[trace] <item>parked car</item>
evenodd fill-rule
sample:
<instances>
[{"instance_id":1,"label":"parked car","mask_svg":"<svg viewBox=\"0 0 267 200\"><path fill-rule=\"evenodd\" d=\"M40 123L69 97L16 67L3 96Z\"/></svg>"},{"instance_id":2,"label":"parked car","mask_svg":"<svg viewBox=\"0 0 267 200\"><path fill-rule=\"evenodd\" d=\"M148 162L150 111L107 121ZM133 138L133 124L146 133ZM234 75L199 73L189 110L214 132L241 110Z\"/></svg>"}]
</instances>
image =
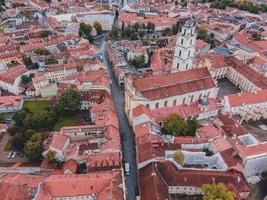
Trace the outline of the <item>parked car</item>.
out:
<instances>
[{"instance_id":1,"label":"parked car","mask_svg":"<svg viewBox=\"0 0 267 200\"><path fill-rule=\"evenodd\" d=\"M130 174L130 164L129 163L125 163L125 174L128 175Z\"/></svg>"},{"instance_id":2,"label":"parked car","mask_svg":"<svg viewBox=\"0 0 267 200\"><path fill-rule=\"evenodd\" d=\"M15 158L17 154L17 152L13 152L12 156L11 157L11 158Z\"/></svg>"},{"instance_id":3,"label":"parked car","mask_svg":"<svg viewBox=\"0 0 267 200\"><path fill-rule=\"evenodd\" d=\"M7 156L7 158L11 158L11 157L13 153L14 152L10 151Z\"/></svg>"}]
</instances>

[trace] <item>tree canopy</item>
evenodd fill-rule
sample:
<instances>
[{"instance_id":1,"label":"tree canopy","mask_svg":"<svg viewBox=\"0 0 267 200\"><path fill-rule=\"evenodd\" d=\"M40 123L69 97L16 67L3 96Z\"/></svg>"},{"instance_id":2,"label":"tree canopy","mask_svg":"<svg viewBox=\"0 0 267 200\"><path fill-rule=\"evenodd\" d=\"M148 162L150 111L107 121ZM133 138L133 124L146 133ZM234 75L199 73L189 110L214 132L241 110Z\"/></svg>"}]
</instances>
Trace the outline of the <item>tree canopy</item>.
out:
<instances>
[{"instance_id":1,"label":"tree canopy","mask_svg":"<svg viewBox=\"0 0 267 200\"><path fill-rule=\"evenodd\" d=\"M27 84L31 82L31 78L30 77L26 75L22 75L21 78L20 85L23 87L27 85Z\"/></svg>"},{"instance_id":2,"label":"tree canopy","mask_svg":"<svg viewBox=\"0 0 267 200\"><path fill-rule=\"evenodd\" d=\"M145 57L146 56L142 55L138 57L132 61L132 64L137 68L144 68L145 66Z\"/></svg>"},{"instance_id":3,"label":"tree canopy","mask_svg":"<svg viewBox=\"0 0 267 200\"><path fill-rule=\"evenodd\" d=\"M86 24L82 22L81 24L80 22L79 32L79 36L84 38L88 40L90 42L92 42L93 38L91 34L92 30L92 26L90 24Z\"/></svg>"},{"instance_id":4,"label":"tree canopy","mask_svg":"<svg viewBox=\"0 0 267 200\"><path fill-rule=\"evenodd\" d=\"M39 55L49 55L50 54L49 50L48 50L44 48L41 48L37 49L33 52Z\"/></svg>"},{"instance_id":5,"label":"tree canopy","mask_svg":"<svg viewBox=\"0 0 267 200\"><path fill-rule=\"evenodd\" d=\"M46 155L46 157L49 163L51 163L55 161L56 152L51 150L49 150Z\"/></svg>"},{"instance_id":6,"label":"tree canopy","mask_svg":"<svg viewBox=\"0 0 267 200\"><path fill-rule=\"evenodd\" d=\"M149 21L150 22L148 22L146 27L148 32L153 32L155 29L155 24Z\"/></svg>"},{"instance_id":7,"label":"tree canopy","mask_svg":"<svg viewBox=\"0 0 267 200\"><path fill-rule=\"evenodd\" d=\"M26 155L31 161L35 161L39 160L42 156L43 146L43 139L41 134L39 133L35 133L31 136L30 140L28 140L25 146L25 147L24 151Z\"/></svg>"},{"instance_id":8,"label":"tree canopy","mask_svg":"<svg viewBox=\"0 0 267 200\"><path fill-rule=\"evenodd\" d=\"M64 91L59 97L58 104L57 103L57 108L59 112L69 112L73 113L79 111L80 109L81 96L79 92L75 90L66 90L68 91Z\"/></svg>"},{"instance_id":9,"label":"tree canopy","mask_svg":"<svg viewBox=\"0 0 267 200\"><path fill-rule=\"evenodd\" d=\"M45 60L45 65L47 65L58 64L58 63L57 59L52 56L48 58Z\"/></svg>"},{"instance_id":10,"label":"tree canopy","mask_svg":"<svg viewBox=\"0 0 267 200\"><path fill-rule=\"evenodd\" d=\"M180 135L187 135L187 133L189 130L188 125L184 119L180 117L177 113L173 113L168 116L168 117L164 119L163 124L163 130L162 130L164 134L168 134L177 136Z\"/></svg>"},{"instance_id":11,"label":"tree canopy","mask_svg":"<svg viewBox=\"0 0 267 200\"><path fill-rule=\"evenodd\" d=\"M102 32L102 26L99 22L95 21L93 25L97 33L97 35L100 35Z\"/></svg>"},{"instance_id":12,"label":"tree canopy","mask_svg":"<svg viewBox=\"0 0 267 200\"><path fill-rule=\"evenodd\" d=\"M22 56L22 60L25 66L28 67L32 65L33 64L31 58L25 55L25 54L23 55Z\"/></svg>"},{"instance_id":13,"label":"tree canopy","mask_svg":"<svg viewBox=\"0 0 267 200\"><path fill-rule=\"evenodd\" d=\"M180 151L176 151L174 155L174 160L179 164L182 166L184 165L184 154Z\"/></svg>"},{"instance_id":14,"label":"tree canopy","mask_svg":"<svg viewBox=\"0 0 267 200\"><path fill-rule=\"evenodd\" d=\"M217 184L204 184L202 187L202 189L204 193L203 200L234 200L234 193L230 191L229 192L223 183L219 183Z\"/></svg>"}]
</instances>

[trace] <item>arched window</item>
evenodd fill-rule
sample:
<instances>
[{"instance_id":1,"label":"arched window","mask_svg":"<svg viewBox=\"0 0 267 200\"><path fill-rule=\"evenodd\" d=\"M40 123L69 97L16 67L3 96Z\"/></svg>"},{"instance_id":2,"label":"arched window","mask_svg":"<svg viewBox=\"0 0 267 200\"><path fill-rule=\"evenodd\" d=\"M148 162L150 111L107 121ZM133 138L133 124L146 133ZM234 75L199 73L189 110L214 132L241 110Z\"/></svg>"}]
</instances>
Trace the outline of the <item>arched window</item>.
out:
<instances>
[{"instance_id":1,"label":"arched window","mask_svg":"<svg viewBox=\"0 0 267 200\"><path fill-rule=\"evenodd\" d=\"M190 57L190 53L192 52L188 51L188 57Z\"/></svg>"},{"instance_id":2,"label":"arched window","mask_svg":"<svg viewBox=\"0 0 267 200\"><path fill-rule=\"evenodd\" d=\"M183 39L181 39L181 43L183 46Z\"/></svg>"},{"instance_id":3,"label":"arched window","mask_svg":"<svg viewBox=\"0 0 267 200\"><path fill-rule=\"evenodd\" d=\"M164 103L164 107L167 107L167 99Z\"/></svg>"},{"instance_id":4,"label":"arched window","mask_svg":"<svg viewBox=\"0 0 267 200\"><path fill-rule=\"evenodd\" d=\"M156 103L155 108L158 108L159 107L159 103Z\"/></svg>"},{"instance_id":5,"label":"arched window","mask_svg":"<svg viewBox=\"0 0 267 200\"><path fill-rule=\"evenodd\" d=\"M176 98L173 102L173 106L176 106Z\"/></svg>"},{"instance_id":6,"label":"arched window","mask_svg":"<svg viewBox=\"0 0 267 200\"><path fill-rule=\"evenodd\" d=\"M177 63L177 70L179 70L179 63Z\"/></svg>"},{"instance_id":7,"label":"arched window","mask_svg":"<svg viewBox=\"0 0 267 200\"><path fill-rule=\"evenodd\" d=\"M181 57L181 49L179 52L179 57Z\"/></svg>"},{"instance_id":8,"label":"arched window","mask_svg":"<svg viewBox=\"0 0 267 200\"><path fill-rule=\"evenodd\" d=\"M184 29L184 36L186 33L186 29Z\"/></svg>"},{"instance_id":9,"label":"arched window","mask_svg":"<svg viewBox=\"0 0 267 200\"><path fill-rule=\"evenodd\" d=\"M186 64L186 71L188 68L188 64Z\"/></svg>"}]
</instances>

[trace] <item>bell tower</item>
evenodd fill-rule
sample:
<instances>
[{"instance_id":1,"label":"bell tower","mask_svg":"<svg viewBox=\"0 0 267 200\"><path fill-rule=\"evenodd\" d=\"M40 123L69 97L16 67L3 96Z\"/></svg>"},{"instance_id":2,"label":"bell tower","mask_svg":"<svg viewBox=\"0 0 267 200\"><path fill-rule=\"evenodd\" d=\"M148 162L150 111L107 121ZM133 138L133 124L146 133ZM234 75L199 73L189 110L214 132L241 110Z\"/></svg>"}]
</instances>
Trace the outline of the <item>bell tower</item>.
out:
<instances>
[{"instance_id":1,"label":"bell tower","mask_svg":"<svg viewBox=\"0 0 267 200\"><path fill-rule=\"evenodd\" d=\"M193 62L196 39L197 34L196 33L196 24L191 20L193 19L188 19L185 23L182 28L181 33L180 31L177 35L177 39L175 47L175 51L173 59L172 70L172 72L182 71L186 71L187 70L192 69L192 64Z\"/></svg>"}]
</instances>

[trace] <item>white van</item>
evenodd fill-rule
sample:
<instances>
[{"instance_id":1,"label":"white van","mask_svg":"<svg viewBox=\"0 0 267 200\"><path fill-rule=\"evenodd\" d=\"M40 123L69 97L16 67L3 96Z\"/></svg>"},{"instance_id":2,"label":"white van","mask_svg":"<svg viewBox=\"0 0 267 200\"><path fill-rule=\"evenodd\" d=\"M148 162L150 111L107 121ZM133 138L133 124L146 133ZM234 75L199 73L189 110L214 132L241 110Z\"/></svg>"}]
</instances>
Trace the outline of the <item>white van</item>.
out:
<instances>
[{"instance_id":1,"label":"white van","mask_svg":"<svg viewBox=\"0 0 267 200\"><path fill-rule=\"evenodd\" d=\"M128 175L130 174L130 167L129 163L125 163L125 174Z\"/></svg>"}]
</instances>

